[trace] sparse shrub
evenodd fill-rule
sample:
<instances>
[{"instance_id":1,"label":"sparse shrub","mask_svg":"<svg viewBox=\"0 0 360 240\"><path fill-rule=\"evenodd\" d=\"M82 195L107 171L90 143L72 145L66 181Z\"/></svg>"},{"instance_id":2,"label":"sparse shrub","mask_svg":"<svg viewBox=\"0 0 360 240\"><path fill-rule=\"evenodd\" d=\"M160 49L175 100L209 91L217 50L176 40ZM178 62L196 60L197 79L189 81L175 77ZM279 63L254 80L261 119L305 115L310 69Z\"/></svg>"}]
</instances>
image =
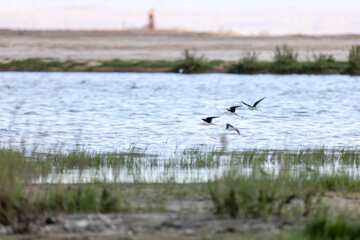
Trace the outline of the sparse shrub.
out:
<instances>
[{"instance_id":1,"label":"sparse shrub","mask_svg":"<svg viewBox=\"0 0 360 240\"><path fill-rule=\"evenodd\" d=\"M327 71L331 68L331 64L335 63L335 60L333 56L332 55L320 54L318 56L314 55L314 71L312 72L323 72Z\"/></svg>"},{"instance_id":2,"label":"sparse shrub","mask_svg":"<svg viewBox=\"0 0 360 240\"><path fill-rule=\"evenodd\" d=\"M334 63L335 61L334 57L332 56L334 55L320 54L318 55L314 55L314 60L315 62L324 64L329 63Z\"/></svg>"},{"instance_id":3,"label":"sparse shrub","mask_svg":"<svg viewBox=\"0 0 360 240\"><path fill-rule=\"evenodd\" d=\"M185 56L181 60L172 70L173 72L190 73L196 73L205 72L211 70L212 66L212 65L205 60L204 56L197 56L193 53L192 53L187 49L186 48L183 55Z\"/></svg>"},{"instance_id":4,"label":"sparse shrub","mask_svg":"<svg viewBox=\"0 0 360 240\"><path fill-rule=\"evenodd\" d=\"M271 72L278 73L302 73L302 65L297 62L298 57L298 53L297 53L292 49L286 45L282 45L281 47L277 46L274 53L274 60L269 69Z\"/></svg>"},{"instance_id":5,"label":"sparse shrub","mask_svg":"<svg viewBox=\"0 0 360 240\"><path fill-rule=\"evenodd\" d=\"M291 64L297 62L298 57L298 53L294 52L294 50L286 45L282 45L280 48L280 46L276 46L274 56L274 63L277 64L282 64L286 65Z\"/></svg>"},{"instance_id":6,"label":"sparse shrub","mask_svg":"<svg viewBox=\"0 0 360 240\"><path fill-rule=\"evenodd\" d=\"M347 71L351 74L360 74L360 45L356 45L358 46L352 46L350 50L349 51L348 61L349 65L349 71Z\"/></svg>"},{"instance_id":7,"label":"sparse shrub","mask_svg":"<svg viewBox=\"0 0 360 240\"><path fill-rule=\"evenodd\" d=\"M256 72L257 68L258 56L260 55L256 52L252 51L253 52L246 52L242 58L236 63L231 65L229 68L228 72L231 73L252 73Z\"/></svg>"}]
</instances>

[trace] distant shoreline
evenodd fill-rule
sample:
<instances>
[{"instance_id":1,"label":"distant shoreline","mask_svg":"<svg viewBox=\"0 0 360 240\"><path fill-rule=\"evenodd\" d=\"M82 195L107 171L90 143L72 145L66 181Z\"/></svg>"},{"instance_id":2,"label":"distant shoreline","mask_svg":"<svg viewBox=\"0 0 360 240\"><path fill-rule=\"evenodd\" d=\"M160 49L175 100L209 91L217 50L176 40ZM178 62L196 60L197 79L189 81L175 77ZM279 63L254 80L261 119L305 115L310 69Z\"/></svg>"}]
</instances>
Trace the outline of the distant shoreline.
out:
<instances>
[{"instance_id":1,"label":"distant shoreline","mask_svg":"<svg viewBox=\"0 0 360 240\"><path fill-rule=\"evenodd\" d=\"M80 61L72 60L62 61L54 59L27 59L25 60L17 60L0 63L0 72L126 72L149 73L176 73L183 72L182 65L184 60L168 61L151 61L147 60L139 61L129 61L116 59L107 61ZM275 68L273 62L260 62L252 63L252 67L244 68L239 62L223 61L211 61L203 63L207 66L198 69L193 72L184 72L185 73L227 73L250 74L342 74L359 75L355 73L350 74L348 70L348 62L338 61L329 63L307 62L298 62L280 66Z\"/></svg>"},{"instance_id":2,"label":"distant shoreline","mask_svg":"<svg viewBox=\"0 0 360 240\"><path fill-rule=\"evenodd\" d=\"M157 31L143 30L103 31L69 31L59 30L46 31L6 30L0 30L0 71L31 71L62 72L173 72L194 73L234 73L251 74L262 73L285 74L348 74L355 75L360 73L360 47L357 51L354 65L349 64L350 49L354 46L360 46L360 35L321 35L317 36L303 35L268 36L245 36L199 32L186 32L166 30ZM282 53L285 61L276 63L275 55L277 48L287 46ZM255 53L257 59L247 59L245 65L239 62ZM186 48L191 53L185 62L185 52ZM286 59L288 54L293 58L289 63Z\"/></svg>"}]
</instances>

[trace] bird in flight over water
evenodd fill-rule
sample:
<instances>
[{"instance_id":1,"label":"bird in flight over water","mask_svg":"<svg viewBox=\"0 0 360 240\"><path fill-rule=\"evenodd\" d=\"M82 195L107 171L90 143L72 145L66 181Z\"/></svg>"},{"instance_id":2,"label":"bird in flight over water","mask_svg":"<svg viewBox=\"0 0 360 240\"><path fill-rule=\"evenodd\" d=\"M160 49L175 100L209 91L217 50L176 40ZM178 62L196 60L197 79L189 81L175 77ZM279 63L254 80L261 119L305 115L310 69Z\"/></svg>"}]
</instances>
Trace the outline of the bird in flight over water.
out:
<instances>
[{"instance_id":1,"label":"bird in flight over water","mask_svg":"<svg viewBox=\"0 0 360 240\"><path fill-rule=\"evenodd\" d=\"M225 110L229 111L226 113L233 115L243 118L245 117L238 115L235 111L237 110L235 109L242 106L239 105L237 106L232 106L228 109Z\"/></svg>"},{"instance_id":2,"label":"bird in flight over water","mask_svg":"<svg viewBox=\"0 0 360 240\"><path fill-rule=\"evenodd\" d=\"M215 116L213 117L209 117L202 119L204 121L203 125L209 125L220 126L222 125L213 124L212 121L214 118L218 118L220 116Z\"/></svg>"},{"instance_id":3,"label":"bird in flight over water","mask_svg":"<svg viewBox=\"0 0 360 240\"><path fill-rule=\"evenodd\" d=\"M232 131L236 131L240 136L240 132L239 129L228 123L226 125L226 129Z\"/></svg>"},{"instance_id":4,"label":"bird in flight over water","mask_svg":"<svg viewBox=\"0 0 360 240\"><path fill-rule=\"evenodd\" d=\"M252 105L250 105L242 101L241 101L244 105L249 106L247 107L251 110L255 110L262 111L256 107L262 100L266 98L266 97L263 98L257 101Z\"/></svg>"}]
</instances>

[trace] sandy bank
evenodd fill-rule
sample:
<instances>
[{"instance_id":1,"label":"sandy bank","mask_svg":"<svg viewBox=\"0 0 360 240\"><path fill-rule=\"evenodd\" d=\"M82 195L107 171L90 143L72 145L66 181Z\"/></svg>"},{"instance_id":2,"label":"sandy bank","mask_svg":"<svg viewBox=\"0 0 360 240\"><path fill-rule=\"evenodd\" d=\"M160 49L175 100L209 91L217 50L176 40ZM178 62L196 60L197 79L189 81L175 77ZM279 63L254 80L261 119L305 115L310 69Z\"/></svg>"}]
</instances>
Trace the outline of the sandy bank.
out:
<instances>
[{"instance_id":1,"label":"sandy bank","mask_svg":"<svg viewBox=\"0 0 360 240\"><path fill-rule=\"evenodd\" d=\"M256 51L261 52L259 60L272 61L274 47L279 45L286 44L295 49L299 54L300 60L312 60L314 54L332 54L336 60L346 60L350 46L360 44L360 35L339 35L309 36L294 35L290 36L242 36L170 31L153 31L139 30L117 31L20 31L0 30L0 61L7 61L15 59L44 58L83 60L107 60L117 58L127 60L174 60L180 58L184 49L193 49L205 56L209 60L235 61L246 51Z\"/></svg>"}]
</instances>

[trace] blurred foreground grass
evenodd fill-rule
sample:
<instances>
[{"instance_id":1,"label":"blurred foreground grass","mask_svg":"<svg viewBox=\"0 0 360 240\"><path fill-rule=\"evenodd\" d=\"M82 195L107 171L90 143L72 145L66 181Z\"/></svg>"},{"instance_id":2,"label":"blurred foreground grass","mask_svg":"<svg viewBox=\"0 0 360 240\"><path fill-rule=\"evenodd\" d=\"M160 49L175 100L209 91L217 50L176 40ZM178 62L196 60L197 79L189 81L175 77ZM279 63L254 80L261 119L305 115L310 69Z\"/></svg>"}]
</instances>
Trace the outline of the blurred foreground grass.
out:
<instances>
[{"instance_id":1,"label":"blurred foreground grass","mask_svg":"<svg viewBox=\"0 0 360 240\"><path fill-rule=\"evenodd\" d=\"M342 200L360 193L360 150L355 148L333 149L322 148L289 150L257 149L238 152L228 152L223 149L190 147L171 156L161 156L134 148L123 152L101 153L74 150L69 152L52 151L48 153L29 152L24 149L2 148L0 152L0 225L10 226L15 233L31 232L31 226L47 215L62 213L105 213L124 212L129 213L166 212L175 204L180 206L178 211L205 212L226 218L270 220L275 218L295 222L301 229L283 233L280 237L292 238L292 234L300 232L304 239L337 239L341 238L356 239L360 236L360 228L356 216L352 216L351 221L344 217L345 208L333 208L325 213L322 209L326 206L338 205L333 202L334 196ZM222 168L222 173L201 182L176 182L172 174L176 172L188 171L194 169L203 171ZM151 173L153 169L162 171L163 177L159 181L149 182L142 180L142 175ZM134 183L122 183L115 175L122 175L125 171ZM94 176L84 181L84 171ZM109 168L114 176L109 179ZM73 176L71 181L67 183L68 176ZM185 201L189 206L185 209Z\"/></svg>"}]
</instances>

